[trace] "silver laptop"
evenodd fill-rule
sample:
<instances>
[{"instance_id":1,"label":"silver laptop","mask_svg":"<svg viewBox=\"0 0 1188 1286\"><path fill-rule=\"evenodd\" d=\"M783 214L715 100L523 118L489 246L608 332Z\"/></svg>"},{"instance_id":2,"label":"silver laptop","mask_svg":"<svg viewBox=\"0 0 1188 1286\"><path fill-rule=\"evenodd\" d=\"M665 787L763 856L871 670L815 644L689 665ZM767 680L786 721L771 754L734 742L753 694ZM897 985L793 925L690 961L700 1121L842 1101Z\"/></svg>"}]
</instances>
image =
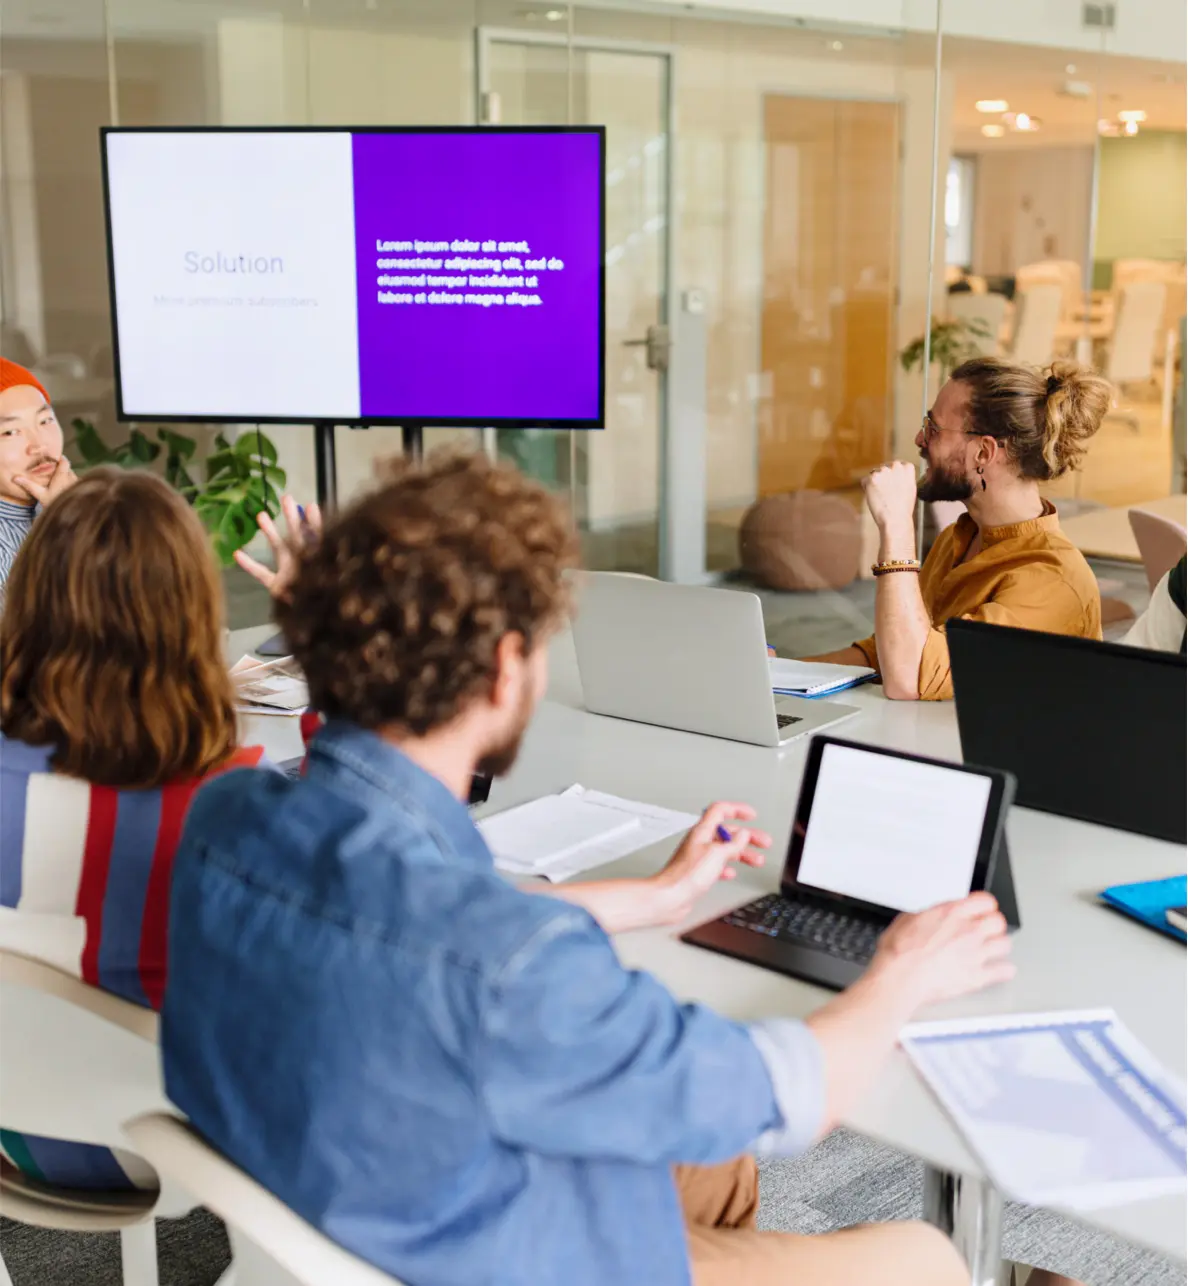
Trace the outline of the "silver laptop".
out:
<instances>
[{"instance_id":1,"label":"silver laptop","mask_svg":"<svg viewBox=\"0 0 1188 1286\"><path fill-rule=\"evenodd\" d=\"M807 733L817 732L859 712L855 707L824 701L774 697L767 659L761 603L757 595L731 590L676 585L644 578L596 572L583 576L573 633L586 708L595 713L765 746L781 746Z\"/></svg>"}]
</instances>

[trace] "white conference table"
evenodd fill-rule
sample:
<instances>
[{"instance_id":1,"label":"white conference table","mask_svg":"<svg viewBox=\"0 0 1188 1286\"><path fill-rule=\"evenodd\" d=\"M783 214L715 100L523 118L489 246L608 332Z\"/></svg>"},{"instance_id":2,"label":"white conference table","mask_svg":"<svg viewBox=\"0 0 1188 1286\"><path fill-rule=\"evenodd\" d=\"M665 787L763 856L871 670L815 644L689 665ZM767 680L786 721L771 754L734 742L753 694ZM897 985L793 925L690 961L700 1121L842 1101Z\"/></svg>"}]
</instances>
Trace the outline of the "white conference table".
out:
<instances>
[{"instance_id":1,"label":"white conference table","mask_svg":"<svg viewBox=\"0 0 1188 1286\"><path fill-rule=\"evenodd\" d=\"M1007 824L1022 926L1013 943L1018 976L1008 984L928 1011L929 1017L1111 1006L1165 1064L1183 1078L1188 1024L1184 947L1100 906L1094 895L1109 884L1164 877L1185 870L1183 846L1017 808ZM751 803L775 840L767 866L722 883L703 900L688 924L708 919L777 886L808 745L799 741L782 752L588 714L583 708L572 643L566 634L553 643L551 687L527 734L519 761L508 777L496 783L485 811L496 811L575 783L691 812L719 798ZM869 1097L843 1121L847 1127L923 1160L926 1167L926 1214L954 1236L971 1266L971 1280L979 1286L994 1281L1000 1254L1001 1198L934 1098L897 1050ZM615 941L624 964L650 971L683 999L704 1002L731 1017L806 1016L830 997L825 989L684 944L677 939L684 927L620 934ZM871 687L843 694L837 699L860 707L861 714L836 727L839 736L957 760L960 746L952 703L892 703ZM1183 1197L1167 1197L1071 1217L1174 1258L1185 1259L1186 1209ZM244 733L276 759L302 752L295 719L252 718ZM647 874L659 869L674 845L668 841L590 873L588 879ZM244 653L270 633L264 628L234 634L230 655Z\"/></svg>"}]
</instances>

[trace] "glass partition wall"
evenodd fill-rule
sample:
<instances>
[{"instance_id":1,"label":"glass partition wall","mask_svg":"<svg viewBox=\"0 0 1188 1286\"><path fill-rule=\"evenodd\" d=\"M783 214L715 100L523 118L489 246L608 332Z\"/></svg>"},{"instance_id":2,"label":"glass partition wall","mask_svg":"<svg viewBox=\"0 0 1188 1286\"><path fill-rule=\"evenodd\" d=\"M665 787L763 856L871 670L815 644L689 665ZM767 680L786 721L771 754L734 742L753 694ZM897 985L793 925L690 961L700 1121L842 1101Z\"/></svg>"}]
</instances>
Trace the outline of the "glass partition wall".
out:
<instances>
[{"instance_id":1,"label":"glass partition wall","mask_svg":"<svg viewBox=\"0 0 1188 1286\"><path fill-rule=\"evenodd\" d=\"M1114 378L1119 401L1080 474L1051 488L1064 514L1148 501L1184 488L1174 477L1184 300L1184 71L1120 0L1110 30L1049 16L1024 35L970 0L947 0L938 33L936 8L892 0L862 7L789 4L787 14L670 4L547 3L538 0L107 0L7 0L0 42L0 321L3 352L45 374L64 420L85 419L111 444L129 432L115 423L97 134L100 124L604 124L607 128L606 427L601 431L429 430L426 445L457 442L504 456L567 497L582 532L587 565L753 589L762 596L772 642L802 655L866 634L872 620L871 529L862 512L861 477L887 458L913 459L920 416L959 353L991 350L1041 364L1065 355L1091 361ZM397 430L337 431L340 496L371 486L401 445ZM311 430L298 425L270 429L293 491L309 496L315 483ZM199 460L215 430L192 425Z\"/></svg>"}]
</instances>

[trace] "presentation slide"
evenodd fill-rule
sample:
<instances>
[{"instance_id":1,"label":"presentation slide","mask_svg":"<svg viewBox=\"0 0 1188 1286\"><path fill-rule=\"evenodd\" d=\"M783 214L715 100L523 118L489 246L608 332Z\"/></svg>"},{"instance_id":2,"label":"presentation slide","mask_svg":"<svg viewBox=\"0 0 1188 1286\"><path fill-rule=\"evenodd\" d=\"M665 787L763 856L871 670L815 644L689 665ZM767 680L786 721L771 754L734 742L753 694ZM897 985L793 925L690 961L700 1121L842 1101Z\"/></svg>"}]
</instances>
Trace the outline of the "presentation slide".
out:
<instances>
[{"instance_id":1,"label":"presentation slide","mask_svg":"<svg viewBox=\"0 0 1188 1286\"><path fill-rule=\"evenodd\" d=\"M602 371L602 152L598 132L437 131L128 131L106 134L108 213L121 402L124 415L417 423L600 422Z\"/></svg>"}]
</instances>

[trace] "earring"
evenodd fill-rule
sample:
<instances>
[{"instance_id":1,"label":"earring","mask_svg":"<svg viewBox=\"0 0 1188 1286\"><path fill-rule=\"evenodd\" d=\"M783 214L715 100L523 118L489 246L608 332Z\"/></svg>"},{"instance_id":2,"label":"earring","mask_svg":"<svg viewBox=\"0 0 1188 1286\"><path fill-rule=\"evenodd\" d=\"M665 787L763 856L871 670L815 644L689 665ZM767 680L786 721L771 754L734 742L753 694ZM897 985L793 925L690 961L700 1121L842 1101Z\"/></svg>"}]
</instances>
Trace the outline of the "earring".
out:
<instances>
[{"instance_id":1,"label":"earring","mask_svg":"<svg viewBox=\"0 0 1188 1286\"><path fill-rule=\"evenodd\" d=\"M977 473L981 479L981 487L984 492L987 488L986 480L984 476L984 469L981 465L976 468Z\"/></svg>"}]
</instances>

